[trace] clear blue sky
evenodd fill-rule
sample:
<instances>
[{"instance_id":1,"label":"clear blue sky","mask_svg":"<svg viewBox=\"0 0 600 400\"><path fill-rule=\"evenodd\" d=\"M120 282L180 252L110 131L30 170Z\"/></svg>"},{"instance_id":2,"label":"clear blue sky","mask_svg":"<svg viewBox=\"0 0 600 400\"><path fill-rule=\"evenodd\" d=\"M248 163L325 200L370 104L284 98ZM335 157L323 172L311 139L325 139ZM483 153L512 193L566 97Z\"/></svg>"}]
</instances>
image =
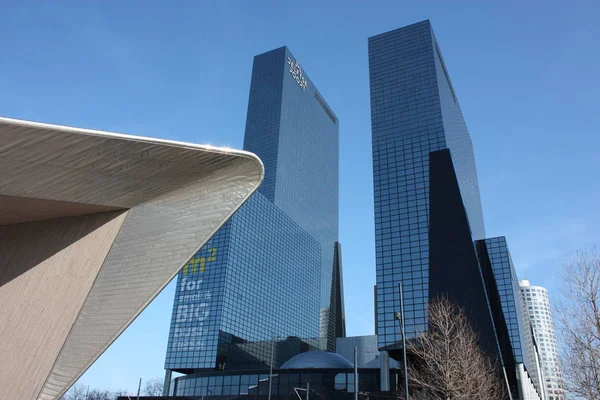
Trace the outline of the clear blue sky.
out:
<instances>
[{"instance_id":1,"label":"clear blue sky","mask_svg":"<svg viewBox=\"0 0 600 400\"><path fill-rule=\"evenodd\" d=\"M340 236L343 247L344 277L348 335L373 334L372 288L375 276L367 37L429 18L432 22L474 144L485 220L488 236L506 235L519 275L551 290L557 286L557 268L565 252L600 242L600 188L597 181L600 168L600 31L598 2L446 1L342 1L337 2L243 1L62 1L26 2L5 0L1 3L0 44L0 116L240 148L242 144L253 55L287 44L340 119ZM172 283L147 309L79 381L97 388L136 390L138 378L162 377L164 358L174 290Z\"/></svg>"}]
</instances>

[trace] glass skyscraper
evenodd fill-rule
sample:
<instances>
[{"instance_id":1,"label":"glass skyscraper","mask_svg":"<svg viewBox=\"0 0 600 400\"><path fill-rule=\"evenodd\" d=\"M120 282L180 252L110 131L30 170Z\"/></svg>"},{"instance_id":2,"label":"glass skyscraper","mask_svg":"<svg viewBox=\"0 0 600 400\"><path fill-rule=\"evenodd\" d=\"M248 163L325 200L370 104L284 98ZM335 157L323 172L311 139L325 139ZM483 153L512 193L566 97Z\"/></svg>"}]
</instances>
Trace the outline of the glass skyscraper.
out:
<instances>
[{"instance_id":1,"label":"glass skyscraper","mask_svg":"<svg viewBox=\"0 0 600 400\"><path fill-rule=\"evenodd\" d=\"M188 374L206 371L269 368L272 354L275 368L299 352L312 348L332 349L336 337L344 335L343 301L341 287L341 250L338 240L338 119L287 47L282 47L254 57L245 135L244 149L259 155L265 165L265 177L262 186L189 262L178 275L165 367L169 371L176 371Z\"/></svg>"},{"instance_id":2,"label":"glass skyscraper","mask_svg":"<svg viewBox=\"0 0 600 400\"><path fill-rule=\"evenodd\" d=\"M403 316L409 341L428 328L428 304L431 299L442 296L456 303L465 310L478 334L482 350L499 363L513 400L544 399L538 395L540 382L529 370L535 367L524 347L532 335L519 295L518 281L504 238L486 239L472 143L452 84L429 20L418 23L368 38L374 184L376 252L375 322L379 349L397 360L400 356L401 334L400 323L394 319L394 313L400 311L400 285L404 296Z\"/></svg>"},{"instance_id":3,"label":"glass skyscraper","mask_svg":"<svg viewBox=\"0 0 600 400\"><path fill-rule=\"evenodd\" d=\"M398 284L403 283L406 315L405 320L408 337L426 328L429 291L431 205L430 200L431 152L449 149L473 240L485 237L482 212L472 144L447 70L429 21L424 21L369 38L369 62L371 97L372 143L374 174L377 286L376 315L380 347L395 346L400 332L398 323L393 320L393 312L399 310Z\"/></svg>"}]
</instances>

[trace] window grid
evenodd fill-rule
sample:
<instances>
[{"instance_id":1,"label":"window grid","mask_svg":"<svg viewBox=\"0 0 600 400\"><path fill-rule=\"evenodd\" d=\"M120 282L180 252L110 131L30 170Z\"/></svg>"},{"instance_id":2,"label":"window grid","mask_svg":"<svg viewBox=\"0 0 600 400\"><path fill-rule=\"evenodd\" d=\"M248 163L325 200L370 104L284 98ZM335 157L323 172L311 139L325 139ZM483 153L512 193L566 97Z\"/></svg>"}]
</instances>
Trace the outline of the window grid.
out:
<instances>
[{"instance_id":1,"label":"window grid","mask_svg":"<svg viewBox=\"0 0 600 400\"><path fill-rule=\"evenodd\" d=\"M450 147L474 239L485 237L472 145L461 112L446 74L441 56L433 47L437 45L429 21L420 23L369 38L369 62L374 189L377 281L376 317L380 348L397 346L400 336L400 325L393 318L393 313L400 310L398 282L403 282L406 333L409 338L426 329L429 277L429 153Z\"/></svg>"}]
</instances>

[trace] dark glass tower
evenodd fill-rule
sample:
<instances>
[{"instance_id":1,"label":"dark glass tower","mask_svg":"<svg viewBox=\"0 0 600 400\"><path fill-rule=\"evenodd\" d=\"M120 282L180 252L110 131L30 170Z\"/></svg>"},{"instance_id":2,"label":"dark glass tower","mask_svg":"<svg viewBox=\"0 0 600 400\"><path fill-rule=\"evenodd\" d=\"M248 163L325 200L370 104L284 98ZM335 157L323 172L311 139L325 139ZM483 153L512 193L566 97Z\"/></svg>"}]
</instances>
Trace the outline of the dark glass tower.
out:
<instances>
[{"instance_id":1,"label":"dark glass tower","mask_svg":"<svg viewBox=\"0 0 600 400\"><path fill-rule=\"evenodd\" d=\"M428 299L438 291L447 292L433 272L439 270L439 279L454 268L448 262L456 255L452 263L463 270L454 272L452 281L466 279L463 283L455 282L460 286L475 282L480 289L472 296L482 301L480 313L487 309L485 297L472 240L485 237L483 219L472 144L450 79L429 21L419 23L369 38L369 55L374 177L377 282L376 316L380 348L394 348L399 339L399 324L393 320L393 312L400 310L398 283L403 282L405 302L407 337L426 329ZM467 273L467 278L457 278L456 273ZM455 242L452 250L447 239ZM486 330L492 329L487 322ZM458 297L467 297L458 292Z\"/></svg>"},{"instance_id":2,"label":"dark glass tower","mask_svg":"<svg viewBox=\"0 0 600 400\"><path fill-rule=\"evenodd\" d=\"M340 288L341 268L338 239L338 120L294 57L285 46L255 57L253 67L245 135L244 149L256 153L264 161L265 179L259 190L214 236L195 256L178 276L165 368L185 373L207 371L264 368L270 364L273 347L275 368L299 352L315 347L330 349L343 330L343 300Z\"/></svg>"},{"instance_id":3,"label":"dark glass tower","mask_svg":"<svg viewBox=\"0 0 600 400\"><path fill-rule=\"evenodd\" d=\"M377 283L375 288L376 326L380 349L388 351L392 357L398 358L401 341L400 325L394 318L394 312L400 311L399 284L404 288L404 317L407 339L427 330L429 300L443 296L455 302L465 310L479 336L480 345L487 354L498 361L513 399L534 398L529 396L540 385L535 373L535 362L523 349L524 343L531 338L531 329L524 320L517 279L504 238L486 239L472 143L453 87L429 20L369 38L369 52L375 209Z\"/></svg>"},{"instance_id":4,"label":"dark glass tower","mask_svg":"<svg viewBox=\"0 0 600 400\"><path fill-rule=\"evenodd\" d=\"M506 238L502 236L477 241L476 246L480 262L483 270L493 316L511 392L513 399L527 399L527 387L534 387L537 393L542 393L544 383L540 374L538 356L534 344L535 340L533 332L528 316L527 308L520 295L521 291L518 279L507 244Z\"/></svg>"}]
</instances>

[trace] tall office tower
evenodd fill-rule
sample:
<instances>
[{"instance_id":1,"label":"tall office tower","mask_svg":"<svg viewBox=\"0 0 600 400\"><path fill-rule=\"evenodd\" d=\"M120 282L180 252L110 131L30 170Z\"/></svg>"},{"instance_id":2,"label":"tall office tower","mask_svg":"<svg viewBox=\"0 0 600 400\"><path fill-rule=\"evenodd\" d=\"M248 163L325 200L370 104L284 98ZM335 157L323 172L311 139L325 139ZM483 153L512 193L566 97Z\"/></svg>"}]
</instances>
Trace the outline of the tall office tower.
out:
<instances>
[{"instance_id":1,"label":"tall office tower","mask_svg":"<svg viewBox=\"0 0 600 400\"><path fill-rule=\"evenodd\" d=\"M376 315L380 349L397 349L400 331L399 325L393 318L393 312L400 310L398 284L403 283L405 303L405 321L407 337L426 329L428 298L440 293L452 292L455 299L461 303L473 305L482 321L480 325L489 348L498 348L492 339L494 334L473 243L473 239L483 239L485 235L472 143L453 87L429 21L425 21L372 37L368 39L371 100L372 141L374 176L377 283Z\"/></svg>"},{"instance_id":2,"label":"tall office tower","mask_svg":"<svg viewBox=\"0 0 600 400\"><path fill-rule=\"evenodd\" d=\"M548 293L545 288L538 286L531 286L529 280L520 280L520 286L521 296L526 306L540 355L548 400L564 400L565 397L564 392L562 376L560 371L556 337Z\"/></svg>"},{"instance_id":3,"label":"tall office tower","mask_svg":"<svg viewBox=\"0 0 600 400\"><path fill-rule=\"evenodd\" d=\"M533 380L525 368L526 358L522 353L522 337L526 331L513 311L519 305L504 292L500 294L492 266L499 260L488 254L477 254L475 242L485 238L484 226L472 143L453 87L438 44L428 20L369 38L369 61L374 179L376 247L376 328L380 348L394 358L400 358L400 324L394 318L394 311L401 311L399 289L402 284L404 299L404 317L407 339L427 330L429 300L443 296L457 303L465 309L478 333L483 350L500 363L511 392L522 398L525 392L536 392ZM500 267L513 273L499 282L515 291L516 275L502 255Z\"/></svg>"},{"instance_id":4,"label":"tall office tower","mask_svg":"<svg viewBox=\"0 0 600 400\"><path fill-rule=\"evenodd\" d=\"M190 261L178 276L165 368L168 374L172 370L188 374L203 371L268 368L273 356L275 368L297 353L312 347L333 349L336 337L344 335L343 299L341 288L341 248L338 242L338 120L296 59L285 46L254 57L245 135L244 149L256 153L263 161L265 168L264 182L257 192L214 236Z\"/></svg>"},{"instance_id":5,"label":"tall office tower","mask_svg":"<svg viewBox=\"0 0 600 400\"><path fill-rule=\"evenodd\" d=\"M476 241L476 247L481 265L500 346L507 378L513 399L530 400L545 400L544 385L536 352L529 349L528 345L533 343L533 333L525 304L522 298L519 283L505 237L497 237Z\"/></svg>"}]
</instances>

